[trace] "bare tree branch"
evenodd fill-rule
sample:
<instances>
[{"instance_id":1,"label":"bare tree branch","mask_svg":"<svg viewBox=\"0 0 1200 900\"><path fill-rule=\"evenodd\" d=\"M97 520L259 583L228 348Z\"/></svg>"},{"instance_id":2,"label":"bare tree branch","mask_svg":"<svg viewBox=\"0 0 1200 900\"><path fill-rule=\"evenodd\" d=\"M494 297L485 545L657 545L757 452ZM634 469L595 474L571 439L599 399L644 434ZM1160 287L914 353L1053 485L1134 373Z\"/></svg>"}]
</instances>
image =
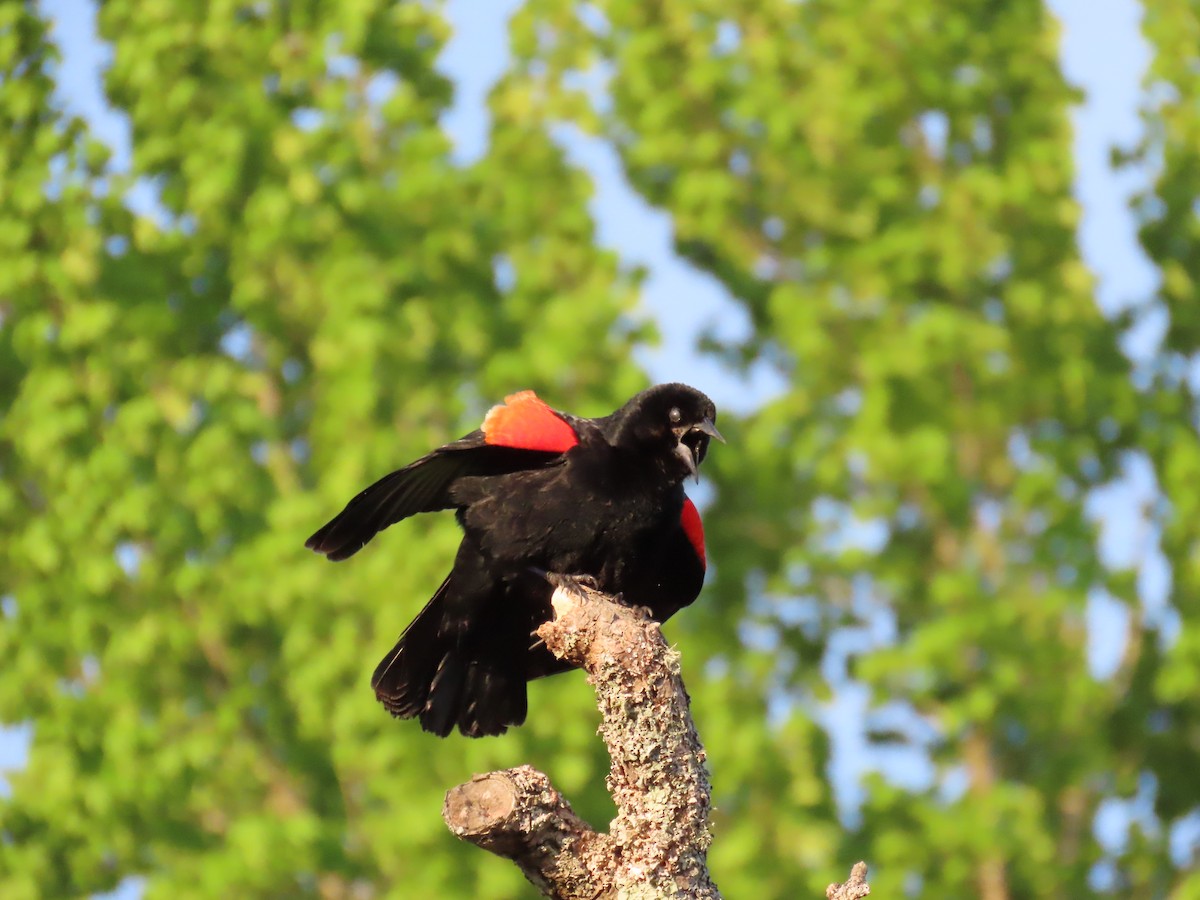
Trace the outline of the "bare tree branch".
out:
<instances>
[{"instance_id":1,"label":"bare tree branch","mask_svg":"<svg viewBox=\"0 0 1200 900\"><path fill-rule=\"evenodd\" d=\"M562 900L681 898L720 900L707 868L711 790L702 747L689 712L689 699L680 676L678 655L665 644L658 625L645 612L621 605L608 596L588 590L560 586L552 597L555 619L539 627L538 634L552 652L585 670L603 716L600 730L612 762L607 784L618 810L607 835L598 833L577 816L545 775L527 766L480 776L449 791L442 816L455 835L515 862L545 896ZM831 885L826 895L837 900L857 900L868 893L865 864L859 863L844 886Z\"/></svg>"},{"instance_id":2,"label":"bare tree branch","mask_svg":"<svg viewBox=\"0 0 1200 900\"><path fill-rule=\"evenodd\" d=\"M480 776L447 792L442 818L457 836L516 863L528 880L539 888L544 895L561 900L588 900L608 893L611 887L611 838L595 831L578 817L545 775L528 765Z\"/></svg>"}]
</instances>

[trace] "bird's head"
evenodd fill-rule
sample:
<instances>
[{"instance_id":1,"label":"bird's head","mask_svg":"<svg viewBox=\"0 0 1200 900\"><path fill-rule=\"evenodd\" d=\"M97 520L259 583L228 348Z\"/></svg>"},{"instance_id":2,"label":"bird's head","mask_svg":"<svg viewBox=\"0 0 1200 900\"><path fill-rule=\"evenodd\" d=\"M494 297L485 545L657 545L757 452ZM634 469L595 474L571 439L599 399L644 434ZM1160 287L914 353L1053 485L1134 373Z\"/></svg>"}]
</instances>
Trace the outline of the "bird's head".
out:
<instances>
[{"instance_id":1,"label":"bird's head","mask_svg":"<svg viewBox=\"0 0 1200 900\"><path fill-rule=\"evenodd\" d=\"M698 478L698 468L705 456L711 439L724 440L715 427L716 406L705 394L685 384L672 383L655 386L635 396L613 416L616 426L614 445L653 451L667 464L669 474L679 482L690 476Z\"/></svg>"}]
</instances>

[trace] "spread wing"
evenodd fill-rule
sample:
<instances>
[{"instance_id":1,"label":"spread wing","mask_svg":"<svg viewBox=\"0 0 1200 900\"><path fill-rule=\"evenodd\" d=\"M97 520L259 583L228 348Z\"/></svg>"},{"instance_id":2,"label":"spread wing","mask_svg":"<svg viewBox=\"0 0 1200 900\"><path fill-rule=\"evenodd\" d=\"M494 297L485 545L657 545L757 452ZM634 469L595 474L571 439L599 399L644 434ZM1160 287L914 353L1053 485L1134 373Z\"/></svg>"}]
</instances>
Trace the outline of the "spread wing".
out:
<instances>
[{"instance_id":1,"label":"spread wing","mask_svg":"<svg viewBox=\"0 0 1200 900\"><path fill-rule=\"evenodd\" d=\"M459 479L467 476L498 475L548 466L580 441L573 422L543 403L530 390L509 397L489 412L482 428L432 452L405 467L387 475L355 496L338 515L310 537L305 546L337 562L356 554L376 533L413 514L451 508L450 487Z\"/></svg>"}]
</instances>

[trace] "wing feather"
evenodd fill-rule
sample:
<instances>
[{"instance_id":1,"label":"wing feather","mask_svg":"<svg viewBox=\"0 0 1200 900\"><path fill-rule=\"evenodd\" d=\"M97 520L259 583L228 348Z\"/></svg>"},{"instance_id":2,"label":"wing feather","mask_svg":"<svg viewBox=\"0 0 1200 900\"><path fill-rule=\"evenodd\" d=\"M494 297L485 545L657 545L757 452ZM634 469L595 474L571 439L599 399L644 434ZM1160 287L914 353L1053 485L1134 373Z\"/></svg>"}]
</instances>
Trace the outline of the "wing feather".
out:
<instances>
[{"instance_id":1,"label":"wing feather","mask_svg":"<svg viewBox=\"0 0 1200 900\"><path fill-rule=\"evenodd\" d=\"M482 431L477 431L385 476L355 496L342 511L308 539L305 546L333 561L343 560L357 553L374 535L401 520L418 513L448 509L454 505L449 496L451 485L461 477L476 475L496 475L544 467L561 457L560 453L489 445L484 442Z\"/></svg>"},{"instance_id":2,"label":"wing feather","mask_svg":"<svg viewBox=\"0 0 1200 900\"><path fill-rule=\"evenodd\" d=\"M355 496L340 513L308 539L305 546L328 557L332 561L341 561L357 553L376 533L413 514L451 508L450 487L464 476L497 475L544 467L554 462L580 441L580 421L552 409L529 390L507 396L504 403L490 409L481 428L384 477Z\"/></svg>"}]
</instances>

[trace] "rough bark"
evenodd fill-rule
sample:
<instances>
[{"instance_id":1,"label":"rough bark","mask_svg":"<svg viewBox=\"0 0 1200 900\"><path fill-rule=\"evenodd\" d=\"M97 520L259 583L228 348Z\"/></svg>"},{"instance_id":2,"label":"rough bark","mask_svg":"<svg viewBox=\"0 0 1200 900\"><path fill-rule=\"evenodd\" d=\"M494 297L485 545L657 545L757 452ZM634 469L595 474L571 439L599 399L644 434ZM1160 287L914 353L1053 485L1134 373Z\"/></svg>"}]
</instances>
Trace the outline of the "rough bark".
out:
<instances>
[{"instance_id":1,"label":"rough bark","mask_svg":"<svg viewBox=\"0 0 1200 900\"><path fill-rule=\"evenodd\" d=\"M828 886L826 890L827 900L858 900L870 894L870 888L866 880L867 872L867 864L861 860L852 867L850 878L846 882L839 884L835 883Z\"/></svg>"},{"instance_id":2,"label":"rough bark","mask_svg":"<svg viewBox=\"0 0 1200 900\"><path fill-rule=\"evenodd\" d=\"M611 894L612 843L610 837L596 832L574 812L544 774L527 765L512 769L480 775L448 792L442 815L450 829L459 837L515 862L525 875L545 896L565 900L589 900Z\"/></svg>"},{"instance_id":3,"label":"rough bark","mask_svg":"<svg viewBox=\"0 0 1200 900\"><path fill-rule=\"evenodd\" d=\"M604 835L581 820L545 775L527 766L479 776L449 791L442 817L457 836L515 862L543 895L560 900L687 898L717 900L720 896L707 871L711 793L704 753L689 712L689 699L680 676L678 655L665 644L658 625L645 614L591 590L561 587L552 596L555 618L539 628L538 635L552 652L584 669L596 693L602 716L601 732L612 762L607 784L618 812ZM857 865L846 885L831 885L827 897L850 900L866 896L865 865Z\"/></svg>"}]
</instances>

